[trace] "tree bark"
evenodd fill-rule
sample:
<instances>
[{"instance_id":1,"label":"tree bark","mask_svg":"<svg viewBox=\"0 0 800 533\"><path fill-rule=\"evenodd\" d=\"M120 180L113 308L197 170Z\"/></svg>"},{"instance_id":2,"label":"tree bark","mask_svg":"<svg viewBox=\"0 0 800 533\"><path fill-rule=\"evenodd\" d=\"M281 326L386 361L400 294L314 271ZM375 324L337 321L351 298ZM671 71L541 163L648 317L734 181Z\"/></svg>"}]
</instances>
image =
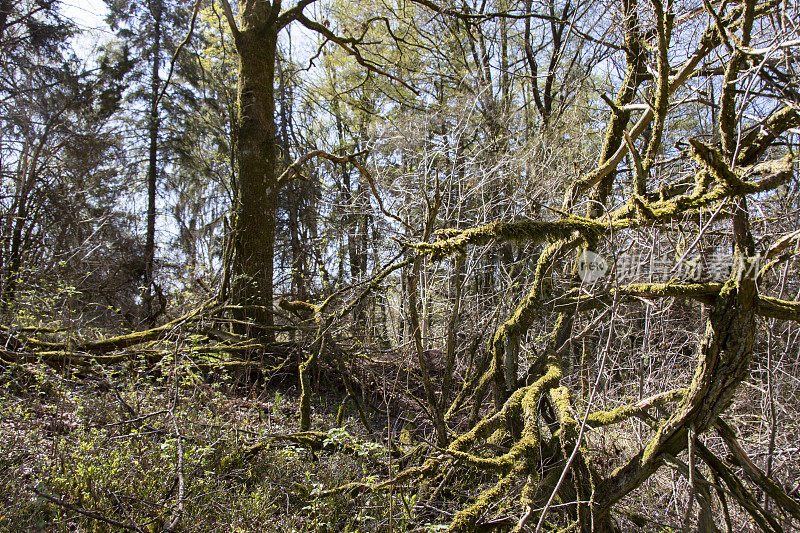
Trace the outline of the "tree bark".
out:
<instances>
[{"instance_id":1,"label":"tree bark","mask_svg":"<svg viewBox=\"0 0 800 533\"><path fill-rule=\"evenodd\" d=\"M241 318L251 320L255 325L246 333L265 336L268 342L274 340L272 305L273 301L273 267L278 185L277 180L277 156L274 89L275 65L279 27L277 19L281 4L249 0L239 0L242 27L236 32L236 46L239 58L239 74L237 103L236 148L238 185L234 204L231 302L247 308Z\"/></svg>"}]
</instances>

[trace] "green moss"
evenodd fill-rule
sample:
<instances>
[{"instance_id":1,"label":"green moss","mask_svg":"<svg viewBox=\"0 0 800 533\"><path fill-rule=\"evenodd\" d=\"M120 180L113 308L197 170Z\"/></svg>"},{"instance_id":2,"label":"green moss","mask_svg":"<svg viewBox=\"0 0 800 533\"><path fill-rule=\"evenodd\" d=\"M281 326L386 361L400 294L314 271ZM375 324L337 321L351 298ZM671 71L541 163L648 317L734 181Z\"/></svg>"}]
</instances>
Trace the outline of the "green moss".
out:
<instances>
[{"instance_id":1,"label":"green moss","mask_svg":"<svg viewBox=\"0 0 800 533\"><path fill-rule=\"evenodd\" d=\"M641 416L648 410L653 407L677 401L683 398L687 394L688 389L683 388L673 390L633 404L622 405L612 410L606 411L600 411L589 414L587 418L587 424L593 427L603 427L621 422L634 416Z\"/></svg>"},{"instance_id":2,"label":"green moss","mask_svg":"<svg viewBox=\"0 0 800 533\"><path fill-rule=\"evenodd\" d=\"M310 355L299 367L300 383L301 387L300 410L300 427L301 431L310 431L311 423L310 407L312 392L310 378L310 371L315 365L318 358L318 354L324 350L324 339L318 339L311 348Z\"/></svg>"},{"instance_id":3,"label":"green moss","mask_svg":"<svg viewBox=\"0 0 800 533\"><path fill-rule=\"evenodd\" d=\"M278 303L280 308L292 313L304 320L313 318L319 309L319 306L301 301L293 301L282 299Z\"/></svg>"},{"instance_id":4,"label":"green moss","mask_svg":"<svg viewBox=\"0 0 800 533\"><path fill-rule=\"evenodd\" d=\"M512 457L508 454L498 457L488 458L454 450L448 451L448 453L461 462L474 467L480 470L499 473L506 473L510 470L514 463Z\"/></svg>"},{"instance_id":5,"label":"green moss","mask_svg":"<svg viewBox=\"0 0 800 533\"><path fill-rule=\"evenodd\" d=\"M737 165L748 165L755 161L780 134L790 129L800 126L800 114L792 105L788 105L774 113L763 123L757 128L755 128L743 138L740 144L744 147L740 152L737 161Z\"/></svg>"},{"instance_id":6,"label":"green moss","mask_svg":"<svg viewBox=\"0 0 800 533\"><path fill-rule=\"evenodd\" d=\"M572 409L568 391L566 387L559 387L551 390L550 397L559 419L561 427L565 437L573 440L577 439L577 422L572 415Z\"/></svg>"},{"instance_id":7,"label":"green moss","mask_svg":"<svg viewBox=\"0 0 800 533\"><path fill-rule=\"evenodd\" d=\"M519 466L503 477L489 489L481 493L473 504L457 513L453 519L448 530L450 532L473 532L475 529L475 525L489 506L503 496L507 490L513 486L519 473L523 466Z\"/></svg>"},{"instance_id":8,"label":"green moss","mask_svg":"<svg viewBox=\"0 0 800 533\"><path fill-rule=\"evenodd\" d=\"M465 230L445 230L438 233L440 240L430 243L425 242L411 243L410 247L430 255L436 261L457 253L464 253L467 246L478 246L486 244L494 240L502 242L541 242L553 239L566 239L577 233L587 238L595 238L609 229L605 224L585 218L574 216L569 216L556 221L523 220L514 222L497 222L478 227Z\"/></svg>"},{"instance_id":9,"label":"green moss","mask_svg":"<svg viewBox=\"0 0 800 533\"><path fill-rule=\"evenodd\" d=\"M692 147L698 164L706 168L716 181L725 184L734 191L742 181L730 168L719 151L707 145L696 139L689 139L689 143Z\"/></svg>"}]
</instances>

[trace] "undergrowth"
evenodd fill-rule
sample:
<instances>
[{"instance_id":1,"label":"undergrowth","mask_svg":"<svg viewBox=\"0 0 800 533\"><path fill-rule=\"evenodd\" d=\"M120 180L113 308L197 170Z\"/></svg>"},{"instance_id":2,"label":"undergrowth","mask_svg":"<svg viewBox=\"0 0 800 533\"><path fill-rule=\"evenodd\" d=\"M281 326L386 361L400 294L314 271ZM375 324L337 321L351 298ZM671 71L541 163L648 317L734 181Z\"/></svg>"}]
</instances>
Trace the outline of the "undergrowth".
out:
<instances>
[{"instance_id":1,"label":"undergrowth","mask_svg":"<svg viewBox=\"0 0 800 533\"><path fill-rule=\"evenodd\" d=\"M321 451L280 439L298 430L296 395L278 389L244 388L222 380L208 384L182 364L163 366L160 375L129 368L113 373L97 368L78 374L56 371L44 365L28 364L5 368L0 387L0 529L4 531L162 531L183 505L180 531L375 531L403 529L410 503L401 492L317 498L321 489L356 481L367 482L391 474L391 460L383 446L359 437L355 420L347 417L342 428L330 428L336 417L337 402L316 401L314 426L330 430ZM183 495L179 489L179 473L183 480Z\"/></svg>"}]
</instances>

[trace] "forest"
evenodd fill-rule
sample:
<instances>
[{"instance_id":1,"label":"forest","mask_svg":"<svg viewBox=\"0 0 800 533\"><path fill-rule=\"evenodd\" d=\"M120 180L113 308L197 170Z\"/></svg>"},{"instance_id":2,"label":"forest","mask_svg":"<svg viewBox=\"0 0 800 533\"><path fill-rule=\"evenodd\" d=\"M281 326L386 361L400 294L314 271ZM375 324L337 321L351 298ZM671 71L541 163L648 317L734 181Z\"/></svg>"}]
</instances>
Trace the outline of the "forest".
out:
<instances>
[{"instance_id":1,"label":"forest","mask_svg":"<svg viewBox=\"0 0 800 533\"><path fill-rule=\"evenodd\" d=\"M800 532L800 183L794 158L800 147L800 4L794 0L284 0L0 0L0 532L274 532Z\"/></svg>"}]
</instances>

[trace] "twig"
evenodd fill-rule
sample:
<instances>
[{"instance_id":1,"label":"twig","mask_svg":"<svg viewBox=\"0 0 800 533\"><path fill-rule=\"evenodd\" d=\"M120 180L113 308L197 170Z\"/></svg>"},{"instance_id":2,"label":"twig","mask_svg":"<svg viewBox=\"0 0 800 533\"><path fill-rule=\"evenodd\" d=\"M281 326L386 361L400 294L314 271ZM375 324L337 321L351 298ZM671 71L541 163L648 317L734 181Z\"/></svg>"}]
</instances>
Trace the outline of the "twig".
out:
<instances>
[{"instance_id":1,"label":"twig","mask_svg":"<svg viewBox=\"0 0 800 533\"><path fill-rule=\"evenodd\" d=\"M688 462L688 480L690 488L689 498L684 518L684 526L683 531L689 533L691 526L691 522L692 510L696 493L695 474L695 459L694 446L696 435L694 424L691 424L688 429L687 436Z\"/></svg>"},{"instance_id":2,"label":"twig","mask_svg":"<svg viewBox=\"0 0 800 533\"><path fill-rule=\"evenodd\" d=\"M36 495L70 511L98 520L105 522L114 526L139 533L143 532L137 527L126 524L92 511L88 511L68 503L60 499L41 492L32 486L27 488Z\"/></svg>"},{"instance_id":3,"label":"twig","mask_svg":"<svg viewBox=\"0 0 800 533\"><path fill-rule=\"evenodd\" d=\"M196 0L194 5L189 29L186 35L177 48L171 61L169 71L163 87L155 102L156 108L163 98L168 88L174 71L175 64L179 55L183 49L188 43L193 35L196 21L199 11L201 0Z\"/></svg>"},{"instance_id":4,"label":"twig","mask_svg":"<svg viewBox=\"0 0 800 533\"><path fill-rule=\"evenodd\" d=\"M120 425L136 423L161 414L169 411L167 410L161 410L155 412L140 416L136 418L100 425L95 425L92 427L96 427L105 428Z\"/></svg>"},{"instance_id":5,"label":"twig","mask_svg":"<svg viewBox=\"0 0 800 533\"><path fill-rule=\"evenodd\" d=\"M177 485L176 508L173 516L169 523L164 527L163 533L171 533L175 531L179 525L184 511L184 488L183 455L182 436L179 429L175 415L175 411L178 405L178 383L179 371L178 350L176 345L176 352L173 381L174 395L170 411L175 436L177 441L176 481Z\"/></svg>"},{"instance_id":6,"label":"twig","mask_svg":"<svg viewBox=\"0 0 800 533\"><path fill-rule=\"evenodd\" d=\"M124 514L132 524L139 533L145 533L138 525L135 520L131 517L126 508L122 503L114 492L108 489L108 492L114 499L117 504Z\"/></svg>"},{"instance_id":7,"label":"twig","mask_svg":"<svg viewBox=\"0 0 800 533\"><path fill-rule=\"evenodd\" d=\"M164 529L164 533L170 533L176 530L181 520L184 510L184 487L183 464L183 454L182 437L179 431L176 420L173 413L173 424L177 441L177 463L176 467L177 483L177 504L174 516L169 523Z\"/></svg>"}]
</instances>

